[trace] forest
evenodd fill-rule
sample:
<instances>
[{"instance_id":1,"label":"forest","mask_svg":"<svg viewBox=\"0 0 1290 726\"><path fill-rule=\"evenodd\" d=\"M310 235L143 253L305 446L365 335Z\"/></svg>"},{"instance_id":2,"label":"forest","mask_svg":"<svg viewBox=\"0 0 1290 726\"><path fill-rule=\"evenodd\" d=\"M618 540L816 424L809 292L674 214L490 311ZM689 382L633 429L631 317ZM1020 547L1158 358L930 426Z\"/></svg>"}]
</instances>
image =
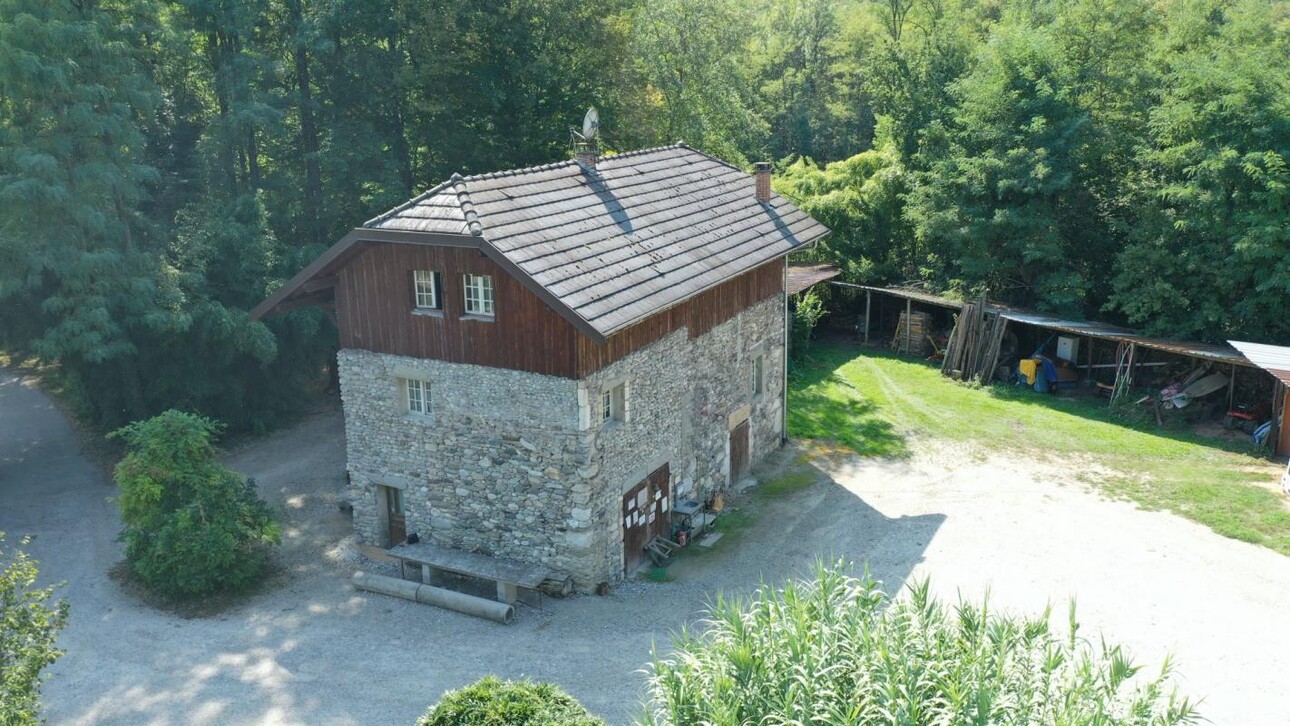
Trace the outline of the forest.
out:
<instances>
[{"instance_id":1,"label":"forest","mask_svg":"<svg viewBox=\"0 0 1290 726\"><path fill-rule=\"evenodd\" d=\"M1159 334L1213 340L1231 337L1290 344L1290 5L1282 0L394 0L0 0L0 349L53 364L85 419L112 427L173 406L219 418L238 431L271 428L316 383L336 351L336 331L319 310L300 310L258 323L245 312L347 230L446 177L549 162L570 157L570 130L594 104L608 152L683 141L736 164L774 160L778 189L836 231L813 255L838 264L852 282L905 283L1133 325Z\"/></svg>"}]
</instances>

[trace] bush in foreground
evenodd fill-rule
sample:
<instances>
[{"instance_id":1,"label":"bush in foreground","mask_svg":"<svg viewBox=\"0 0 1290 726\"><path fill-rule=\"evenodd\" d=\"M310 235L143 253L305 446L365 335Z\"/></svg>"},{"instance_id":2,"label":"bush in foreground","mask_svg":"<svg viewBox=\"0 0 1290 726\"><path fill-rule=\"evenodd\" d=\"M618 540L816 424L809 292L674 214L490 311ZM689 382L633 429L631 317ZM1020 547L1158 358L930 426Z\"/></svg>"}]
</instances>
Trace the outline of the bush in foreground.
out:
<instances>
[{"instance_id":1,"label":"bush in foreground","mask_svg":"<svg viewBox=\"0 0 1290 726\"><path fill-rule=\"evenodd\" d=\"M130 449L114 471L119 488L127 562L131 572L152 589L169 597L187 598L245 587L261 575L267 562L268 546L279 542L279 530L266 504L258 496L253 483L216 462L214 440L220 426L208 418L172 410L127 426L110 435L124 440Z\"/></svg>"},{"instance_id":2,"label":"bush in foreground","mask_svg":"<svg viewBox=\"0 0 1290 726\"><path fill-rule=\"evenodd\" d=\"M493 676L488 676L464 688L447 693L418 720L418 726L606 726L602 720L593 716L574 698L555 685L543 683L503 681Z\"/></svg>"},{"instance_id":3,"label":"bush in foreground","mask_svg":"<svg viewBox=\"0 0 1290 726\"><path fill-rule=\"evenodd\" d=\"M57 660L63 652L54 646L57 635L67 622L68 606L65 600L54 601L53 587L39 588L35 586L38 576L37 564L23 551L6 552L3 548L4 533L0 531L0 724L7 726L33 726L39 723L40 700L39 693L43 670Z\"/></svg>"},{"instance_id":4,"label":"bush in foreground","mask_svg":"<svg viewBox=\"0 0 1290 726\"><path fill-rule=\"evenodd\" d=\"M991 612L986 604L944 605L930 597L927 582L911 587L906 597L890 601L871 578L854 579L841 569L820 567L815 581L795 582L776 592L765 588L747 600L719 598L701 632L680 634L675 655L654 661L650 678L652 697L649 719L658 724L862 723L867 724L983 724L1040 726L1074 724L1165 726L1198 722L1190 702L1167 690L1168 662L1158 675L1142 684L1133 680L1139 670L1120 647L1080 639L1072 607L1069 634L1058 636L1049 626L1049 612L1030 620Z\"/></svg>"}]
</instances>

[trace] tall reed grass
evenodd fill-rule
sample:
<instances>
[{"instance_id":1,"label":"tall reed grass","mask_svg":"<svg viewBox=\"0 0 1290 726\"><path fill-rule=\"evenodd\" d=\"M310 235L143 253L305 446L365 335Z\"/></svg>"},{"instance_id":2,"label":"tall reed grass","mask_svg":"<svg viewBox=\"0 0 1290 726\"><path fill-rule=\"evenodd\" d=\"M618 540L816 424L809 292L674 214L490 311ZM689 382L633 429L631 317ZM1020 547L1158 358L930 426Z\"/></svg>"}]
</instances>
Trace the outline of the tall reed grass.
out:
<instances>
[{"instance_id":1,"label":"tall reed grass","mask_svg":"<svg viewBox=\"0 0 1290 726\"><path fill-rule=\"evenodd\" d=\"M700 628L678 634L673 654L654 658L649 676L651 699L644 723L711 726L812 724L1062 726L1166 726L1199 722L1193 703L1170 688L1168 660L1154 676L1139 677L1140 670L1121 647L1082 638L1072 603L1066 630L1053 629L1049 610L1031 619L992 611L988 602L945 605L930 595L927 581L911 585L903 596L891 600L868 574L856 579L845 566L819 564L814 580L791 582L780 590L764 587L748 598L718 598Z\"/></svg>"}]
</instances>

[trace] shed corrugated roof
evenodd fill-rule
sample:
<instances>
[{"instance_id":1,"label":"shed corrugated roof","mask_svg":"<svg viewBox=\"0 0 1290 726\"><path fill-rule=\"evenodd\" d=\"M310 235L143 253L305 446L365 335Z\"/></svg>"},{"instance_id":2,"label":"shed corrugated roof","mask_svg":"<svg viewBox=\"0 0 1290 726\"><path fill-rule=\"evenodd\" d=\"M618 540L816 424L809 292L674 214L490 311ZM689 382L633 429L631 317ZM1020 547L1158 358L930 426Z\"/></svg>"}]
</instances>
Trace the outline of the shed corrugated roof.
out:
<instances>
[{"instance_id":1,"label":"shed corrugated roof","mask_svg":"<svg viewBox=\"0 0 1290 726\"><path fill-rule=\"evenodd\" d=\"M477 236L604 337L744 272L828 235L828 229L777 194L764 204L755 198L753 177L737 167L679 144L604 157L592 170L573 160L526 169L452 179L365 224L365 228Z\"/></svg>"},{"instance_id":2,"label":"shed corrugated roof","mask_svg":"<svg viewBox=\"0 0 1290 726\"><path fill-rule=\"evenodd\" d=\"M1253 365L1241 353L1228 346L1197 342L1181 341L1148 336L1129 329L1101 322L1062 318L994 303L988 303L989 309L1012 321L1094 338L1135 344L1163 351L1191 357L1244 366ZM962 301L919 290L907 288L888 288L835 282L831 284L862 289L953 309L963 309Z\"/></svg>"},{"instance_id":3,"label":"shed corrugated roof","mask_svg":"<svg viewBox=\"0 0 1290 726\"><path fill-rule=\"evenodd\" d=\"M1290 387L1290 347L1229 340L1228 342L1248 359L1253 364L1268 371L1286 385Z\"/></svg>"},{"instance_id":4,"label":"shed corrugated roof","mask_svg":"<svg viewBox=\"0 0 1290 726\"><path fill-rule=\"evenodd\" d=\"M1237 351L1227 346L1189 341L1180 341L1143 335L1132 330L1100 322L1063 319L1042 314L1005 308L1000 312L1004 318L1014 321L1095 338L1135 344L1144 347L1191 357L1250 367L1249 361Z\"/></svg>"}]
</instances>

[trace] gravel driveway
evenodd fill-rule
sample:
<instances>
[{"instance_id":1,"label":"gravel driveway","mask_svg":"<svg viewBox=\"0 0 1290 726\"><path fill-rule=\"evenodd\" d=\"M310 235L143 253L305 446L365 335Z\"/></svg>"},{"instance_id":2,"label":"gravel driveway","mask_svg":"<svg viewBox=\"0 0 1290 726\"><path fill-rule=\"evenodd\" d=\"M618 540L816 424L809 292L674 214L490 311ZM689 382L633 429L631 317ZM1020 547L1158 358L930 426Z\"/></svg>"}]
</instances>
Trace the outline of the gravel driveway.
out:
<instances>
[{"instance_id":1,"label":"gravel driveway","mask_svg":"<svg viewBox=\"0 0 1290 726\"><path fill-rule=\"evenodd\" d=\"M444 691L490 673L555 681L613 723L626 723L641 710L641 668L675 628L694 619L715 590L744 590L802 572L818 557L843 556L863 564L891 587L924 575L945 595L990 593L997 606L1033 611L1076 594L1087 634L1099 631L1129 646L1153 669L1167 651L1176 654L1181 684L1189 694L1206 697L1202 710L1215 724L1287 724L1290 710L1282 675L1290 671L1290 631L1282 614L1290 589L1290 558L1225 538L1170 514L1143 512L1068 484L1062 466L1000 461L968 451L934 451L924 444L911 462L862 461L845 457L820 459L818 484L753 505L762 511L756 525L737 539L672 567L675 582L629 584L609 596L549 601L544 611L522 609L518 623L503 626L399 600L354 592L345 582L355 566L347 522L335 506L344 466L340 412L330 406L284 431L231 452L229 464L256 477L266 498L280 507L286 520L282 575L265 591L213 618L187 619L153 610L127 594L104 573L120 558L112 489L104 473L81 453L78 437L44 395L11 374L0 370L0 531L37 535L32 548L49 580L64 580L73 615L61 643L68 649L45 689L48 719L55 724L408 724Z\"/></svg>"}]
</instances>

